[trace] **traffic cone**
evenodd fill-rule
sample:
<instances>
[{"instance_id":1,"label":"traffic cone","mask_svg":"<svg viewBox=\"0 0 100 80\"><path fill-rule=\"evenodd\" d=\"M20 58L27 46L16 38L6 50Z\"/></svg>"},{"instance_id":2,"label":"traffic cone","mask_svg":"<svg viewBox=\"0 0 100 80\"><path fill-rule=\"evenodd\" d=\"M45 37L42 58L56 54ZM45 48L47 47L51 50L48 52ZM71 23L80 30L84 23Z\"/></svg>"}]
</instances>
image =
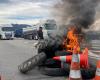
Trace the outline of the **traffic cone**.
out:
<instances>
[{"instance_id":1,"label":"traffic cone","mask_svg":"<svg viewBox=\"0 0 100 80\"><path fill-rule=\"evenodd\" d=\"M78 54L80 65L82 68L88 68L89 64L88 66L88 48L85 48L85 49L82 54ZM57 60L62 62L71 63L72 57L72 55L68 55L66 56L57 56L52 58L55 60Z\"/></svg>"},{"instance_id":2,"label":"traffic cone","mask_svg":"<svg viewBox=\"0 0 100 80\"><path fill-rule=\"evenodd\" d=\"M84 68L89 68L88 57L88 48L85 48L83 52L79 57L81 67Z\"/></svg>"},{"instance_id":3,"label":"traffic cone","mask_svg":"<svg viewBox=\"0 0 100 80\"><path fill-rule=\"evenodd\" d=\"M96 74L94 80L100 80L100 60L98 60L97 65Z\"/></svg>"},{"instance_id":4,"label":"traffic cone","mask_svg":"<svg viewBox=\"0 0 100 80\"><path fill-rule=\"evenodd\" d=\"M77 47L74 47L72 58L71 66L70 71L69 80L82 80L80 69L79 59L77 51Z\"/></svg>"},{"instance_id":5,"label":"traffic cone","mask_svg":"<svg viewBox=\"0 0 100 80\"><path fill-rule=\"evenodd\" d=\"M61 61L62 62L71 63L72 57L72 55L67 55L69 56L57 56L53 57L53 60Z\"/></svg>"}]
</instances>

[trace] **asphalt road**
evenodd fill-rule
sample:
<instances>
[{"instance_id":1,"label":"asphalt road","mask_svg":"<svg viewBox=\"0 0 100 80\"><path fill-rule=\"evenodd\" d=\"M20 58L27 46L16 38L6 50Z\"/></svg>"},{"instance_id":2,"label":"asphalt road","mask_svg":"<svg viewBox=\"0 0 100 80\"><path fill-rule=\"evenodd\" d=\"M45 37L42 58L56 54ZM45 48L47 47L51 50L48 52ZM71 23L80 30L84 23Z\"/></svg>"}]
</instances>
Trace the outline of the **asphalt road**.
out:
<instances>
[{"instance_id":1,"label":"asphalt road","mask_svg":"<svg viewBox=\"0 0 100 80\"><path fill-rule=\"evenodd\" d=\"M34 43L36 43L36 41L32 40L16 39L14 40L0 40L0 73L2 77L2 80L66 80L66 77L54 77L43 75L36 69L33 70L26 75L21 74L18 70L17 66L29 58L35 55L37 51L36 50L33 46ZM91 51L98 55L99 53L100 55L100 42L99 40L95 40L90 43L92 43L92 47Z\"/></svg>"},{"instance_id":2,"label":"asphalt road","mask_svg":"<svg viewBox=\"0 0 100 80\"><path fill-rule=\"evenodd\" d=\"M17 66L29 58L35 55L36 53L36 49L34 49L33 44L37 41L26 40L20 39L17 39L13 40L0 40L0 73L2 77L2 80L64 80L67 78L63 77L54 77L43 75L36 69L33 70L26 75L21 74L18 70L18 67Z\"/></svg>"}]
</instances>

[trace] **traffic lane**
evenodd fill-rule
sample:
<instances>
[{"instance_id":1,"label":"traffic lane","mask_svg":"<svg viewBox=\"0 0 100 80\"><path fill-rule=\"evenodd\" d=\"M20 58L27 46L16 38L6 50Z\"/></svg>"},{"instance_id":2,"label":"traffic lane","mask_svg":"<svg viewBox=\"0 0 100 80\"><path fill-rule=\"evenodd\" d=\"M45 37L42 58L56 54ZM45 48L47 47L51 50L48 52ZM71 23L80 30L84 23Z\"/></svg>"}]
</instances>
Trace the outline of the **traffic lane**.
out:
<instances>
[{"instance_id":1,"label":"traffic lane","mask_svg":"<svg viewBox=\"0 0 100 80\"><path fill-rule=\"evenodd\" d=\"M34 55L36 54L34 54L35 48L33 51L33 48L29 46L31 42L32 43L33 43L32 41L20 40L11 40L13 41L9 40L3 40L5 41L0 41L0 52L1 50L0 55L0 73L1 73L3 78L6 80L48 80L46 79L51 80L61 80L65 77L52 77L44 75L42 75L39 71L35 69L30 72L29 73L25 75L21 74L18 70L18 65L21 64L21 63Z\"/></svg>"},{"instance_id":2,"label":"traffic lane","mask_svg":"<svg viewBox=\"0 0 100 80\"><path fill-rule=\"evenodd\" d=\"M11 44L9 44L9 41L2 41L0 45L0 52L1 50L0 57L0 66L1 64L0 69L0 73L1 71L4 77L5 75L6 80L10 80L8 79L13 80L13 79L16 80L18 79L14 77L17 77L16 73L18 72L17 66L22 62L20 61L23 61L27 59L33 55L28 54L27 51L30 52L27 48L27 50L20 47L21 48L18 48L15 46ZM17 44L19 43L14 43ZM21 80L24 78L20 79Z\"/></svg>"},{"instance_id":3,"label":"traffic lane","mask_svg":"<svg viewBox=\"0 0 100 80\"><path fill-rule=\"evenodd\" d=\"M32 71L25 75L22 74L18 71L17 66L29 58L36 54L35 50L36 51L33 46L33 44L37 41L33 41L20 39L21 40L8 40L0 41L0 52L1 50L0 57L0 71L3 76L5 79L6 80L48 80L46 79L51 80L60 80L64 79L62 80L66 79L67 75L66 77L54 77L50 76L42 75L38 70L34 69ZM97 45L99 44L97 43L91 43Z\"/></svg>"}]
</instances>

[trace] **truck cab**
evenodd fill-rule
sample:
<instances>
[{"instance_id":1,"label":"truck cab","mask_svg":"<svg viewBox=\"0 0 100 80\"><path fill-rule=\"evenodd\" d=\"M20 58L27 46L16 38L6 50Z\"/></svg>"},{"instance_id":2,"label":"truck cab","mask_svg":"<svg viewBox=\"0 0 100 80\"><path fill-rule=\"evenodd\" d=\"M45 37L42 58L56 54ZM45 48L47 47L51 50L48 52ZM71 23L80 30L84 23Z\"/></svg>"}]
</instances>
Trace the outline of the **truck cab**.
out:
<instances>
[{"instance_id":1,"label":"truck cab","mask_svg":"<svg viewBox=\"0 0 100 80\"><path fill-rule=\"evenodd\" d=\"M12 27L0 27L0 39L8 39L6 40L14 39L14 30L13 32Z\"/></svg>"},{"instance_id":2,"label":"truck cab","mask_svg":"<svg viewBox=\"0 0 100 80\"><path fill-rule=\"evenodd\" d=\"M46 20L41 26L43 29L43 35L44 39L50 37L50 35L52 35L57 29L56 21L54 20Z\"/></svg>"}]
</instances>

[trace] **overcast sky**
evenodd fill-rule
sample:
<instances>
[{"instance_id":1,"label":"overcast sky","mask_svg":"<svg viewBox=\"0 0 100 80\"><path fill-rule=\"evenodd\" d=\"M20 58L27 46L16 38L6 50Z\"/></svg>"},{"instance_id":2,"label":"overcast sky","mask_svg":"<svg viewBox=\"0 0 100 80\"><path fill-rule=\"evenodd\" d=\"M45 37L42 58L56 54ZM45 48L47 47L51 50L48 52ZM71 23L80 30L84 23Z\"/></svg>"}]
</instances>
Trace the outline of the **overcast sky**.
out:
<instances>
[{"instance_id":1,"label":"overcast sky","mask_svg":"<svg viewBox=\"0 0 100 80\"><path fill-rule=\"evenodd\" d=\"M36 22L37 18L38 19L53 18L51 16L52 12L51 14L51 9L56 2L61 1L59 0L0 0L0 24L11 23L25 23L29 24L27 23L31 24L35 22ZM100 11L100 8L99 9Z\"/></svg>"},{"instance_id":2,"label":"overcast sky","mask_svg":"<svg viewBox=\"0 0 100 80\"><path fill-rule=\"evenodd\" d=\"M0 23L33 23L33 22L37 20L35 19L40 19L51 18L51 16L50 18L51 14L50 12L52 7L56 2L56 0L0 0Z\"/></svg>"}]
</instances>

